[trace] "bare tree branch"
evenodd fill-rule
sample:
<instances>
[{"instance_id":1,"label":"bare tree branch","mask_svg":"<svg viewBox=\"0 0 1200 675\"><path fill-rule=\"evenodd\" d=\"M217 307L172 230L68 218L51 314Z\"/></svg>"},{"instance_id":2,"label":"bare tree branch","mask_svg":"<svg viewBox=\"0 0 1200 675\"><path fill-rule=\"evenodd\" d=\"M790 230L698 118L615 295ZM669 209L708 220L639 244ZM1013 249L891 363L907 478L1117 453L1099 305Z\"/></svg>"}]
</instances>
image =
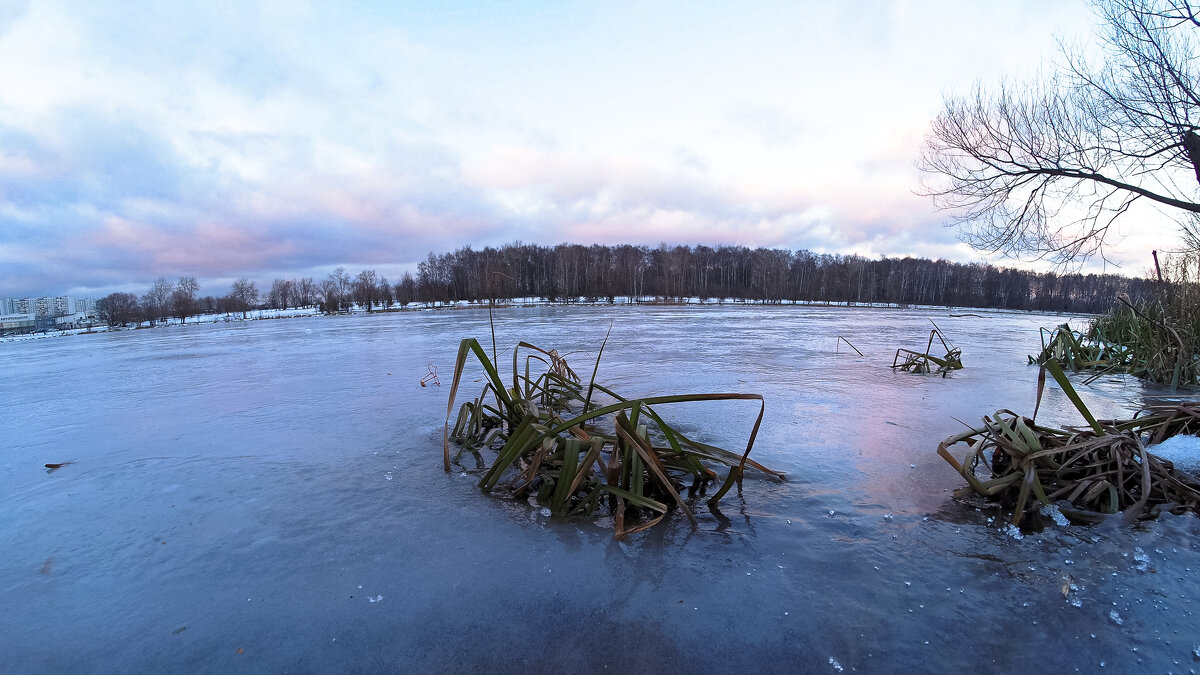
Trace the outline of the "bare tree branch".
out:
<instances>
[{"instance_id":1,"label":"bare tree branch","mask_svg":"<svg viewBox=\"0 0 1200 675\"><path fill-rule=\"evenodd\" d=\"M1200 214L1200 89L1197 85L1200 21L1189 0L1094 0L1097 13L1104 23L1099 39L1103 59L1090 58L1083 51L1062 46L1064 64L1052 74L1016 87L1003 83L993 91L978 85L969 97L949 97L932 125L918 165L927 174L923 190L939 208L948 210L963 239L976 248L1015 257L1032 257L1069 265L1103 253L1115 220L1126 214L1135 200L1144 199L1180 213L1181 233L1195 232L1195 214Z\"/></svg>"}]
</instances>

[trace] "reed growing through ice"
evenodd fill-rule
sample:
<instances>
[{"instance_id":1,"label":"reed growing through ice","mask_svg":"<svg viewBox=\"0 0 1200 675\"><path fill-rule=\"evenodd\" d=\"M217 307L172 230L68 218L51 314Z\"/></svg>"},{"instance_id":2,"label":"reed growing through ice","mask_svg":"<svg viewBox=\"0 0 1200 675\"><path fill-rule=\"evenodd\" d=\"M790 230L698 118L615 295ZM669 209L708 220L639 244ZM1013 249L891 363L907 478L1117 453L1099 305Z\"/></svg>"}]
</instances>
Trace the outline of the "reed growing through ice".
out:
<instances>
[{"instance_id":1,"label":"reed growing through ice","mask_svg":"<svg viewBox=\"0 0 1200 675\"><path fill-rule=\"evenodd\" d=\"M1176 470L1171 462L1148 452L1147 448L1177 434L1200 435L1200 401L1148 408L1129 420L1097 420L1087 409L1055 359L1046 360L1039 374L1037 403L1032 417L1027 418L1005 409L983 419L983 425L945 439L936 450L969 484L955 494L975 494L995 500L1012 509L1012 525L1023 525L1043 507L1065 500L1070 506L1059 509L1072 520L1089 521L1123 511L1128 522L1155 517L1162 507L1177 513L1200 511L1200 483ZM1054 428L1037 424L1035 420L1048 371L1087 421L1087 427ZM964 442L969 448L961 460L951 453L951 447Z\"/></svg>"},{"instance_id":2,"label":"reed growing through ice","mask_svg":"<svg viewBox=\"0 0 1200 675\"><path fill-rule=\"evenodd\" d=\"M511 385L501 380L497 363L490 359L477 340L468 337L460 343L449 396L444 437L444 470L451 471L451 441L460 446L455 462L466 452L474 456L480 489L519 498L532 496L555 516L593 515L610 508L614 516L614 536L618 538L657 525L675 507L696 527L695 515L681 492L688 480L688 498L706 494L709 484L721 484L706 502L713 510L732 487L740 485L747 466L781 481L784 477L749 458L766 407L762 395L746 393L699 393L629 399L595 382L603 344L586 387L557 350L548 351L523 341L513 349ZM664 420L659 411L679 402L757 402L759 410L743 452L736 453L689 438ZM473 357L483 366L485 383L477 397L460 405L451 428L456 398L466 364ZM483 451L498 452L488 466ZM711 466L727 468L723 479Z\"/></svg>"},{"instance_id":3,"label":"reed growing through ice","mask_svg":"<svg viewBox=\"0 0 1200 675\"><path fill-rule=\"evenodd\" d=\"M1042 352L1036 357L1030 356L1030 363L1041 363L1052 357L1073 371L1090 370L1095 371L1088 381L1107 373L1127 373L1151 382L1168 385L1174 388L1200 384L1200 289L1194 270L1200 271L1200 253L1168 256L1163 277L1151 298L1135 301L1123 295L1118 298L1119 302L1111 311L1094 319L1086 332L1074 331L1064 324L1048 334L1043 329Z\"/></svg>"}]
</instances>

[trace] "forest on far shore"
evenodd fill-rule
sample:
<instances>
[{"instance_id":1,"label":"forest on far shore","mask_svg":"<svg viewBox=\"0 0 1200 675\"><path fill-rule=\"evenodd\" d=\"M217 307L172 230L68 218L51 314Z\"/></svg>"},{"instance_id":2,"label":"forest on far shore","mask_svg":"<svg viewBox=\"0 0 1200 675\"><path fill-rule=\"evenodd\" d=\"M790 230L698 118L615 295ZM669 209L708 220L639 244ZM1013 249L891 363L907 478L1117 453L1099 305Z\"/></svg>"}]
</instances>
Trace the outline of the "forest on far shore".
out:
<instances>
[{"instance_id":1,"label":"forest on far shore","mask_svg":"<svg viewBox=\"0 0 1200 675\"><path fill-rule=\"evenodd\" d=\"M706 299L733 298L765 303L780 303L793 301L943 305L1007 309L1098 313L1110 310L1121 292L1135 299L1149 297L1157 282L1112 274L1040 273L977 263L967 264L911 257L871 259L860 256L733 246L618 246L561 244L553 247L517 243L475 250L468 246L447 254L429 254L414 277L407 274L391 289L395 300L402 303L461 301L531 297L561 302L611 300L616 297L669 300L692 297Z\"/></svg>"},{"instance_id":2,"label":"forest on far shore","mask_svg":"<svg viewBox=\"0 0 1200 675\"><path fill-rule=\"evenodd\" d=\"M1040 273L977 263L968 264L908 257L872 260L861 256L743 247L599 245L532 245L517 243L475 250L468 246L444 254L429 253L414 275L406 272L395 284L368 268L352 277L342 266L323 279L275 279L268 290L243 277L226 296L201 296L194 277L182 277L177 285L160 278L144 296L116 292L98 301L99 316L113 326L142 321L153 323L171 316L186 319L197 314L246 312L254 308L318 307L325 312L345 311L354 305L367 311L420 304L537 298L550 302L611 302L620 297L640 301L674 302L686 298L766 303L809 302L951 306L1061 312L1104 313L1115 307L1117 295L1126 294L1135 302L1150 298L1162 286L1158 281L1107 274ZM1167 260L1168 278L1188 280L1184 265L1195 265L1190 257Z\"/></svg>"}]
</instances>

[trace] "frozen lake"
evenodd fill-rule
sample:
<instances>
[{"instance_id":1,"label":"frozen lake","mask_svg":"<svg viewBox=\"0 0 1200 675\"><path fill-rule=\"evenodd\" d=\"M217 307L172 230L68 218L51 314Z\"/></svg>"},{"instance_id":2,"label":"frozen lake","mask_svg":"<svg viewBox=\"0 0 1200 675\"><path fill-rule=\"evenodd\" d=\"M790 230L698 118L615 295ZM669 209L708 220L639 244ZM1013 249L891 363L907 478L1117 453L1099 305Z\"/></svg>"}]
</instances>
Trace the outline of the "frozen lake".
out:
<instances>
[{"instance_id":1,"label":"frozen lake","mask_svg":"<svg viewBox=\"0 0 1200 675\"><path fill-rule=\"evenodd\" d=\"M487 309L210 324L0 343L3 447L0 472L0 672L444 672L448 671L779 672L1189 672L1200 668L1199 519L1168 516L1130 529L1112 525L1055 527L1017 539L1002 533L998 511L962 505L950 495L963 481L935 452L938 441L1002 407L1032 413L1037 371L1025 359L1039 347L1037 328L1062 322L1058 317L1016 313L953 318L947 310L792 307L661 307L512 308L495 313L502 365L519 339L562 351L585 380L611 319L614 325L597 380L628 396L727 391L763 393L768 409L752 457L791 478L780 485L749 471L741 499L731 492L717 514L697 503L697 532L681 516L621 543L612 539L611 523L547 518L527 504L486 497L472 478L441 471L441 436L453 359L463 336L490 345ZM661 409L694 438L735 449L744 444L758 407L747 403ZM895 347L924 349L932 318L963 351L965 369L944 378L890 372ZM1114 377L1079 390L1098 417L1126 416L1165 391ZM1049 384L1039 422L1080 423L1065 396ZM419 387L428 362L438 365L444 386ZM851 340L867 357L834 352L837 335ZM459 398L478 394L474 367ZM43 464L72 462L50 473Z\"/></svg>"}]
</instances>

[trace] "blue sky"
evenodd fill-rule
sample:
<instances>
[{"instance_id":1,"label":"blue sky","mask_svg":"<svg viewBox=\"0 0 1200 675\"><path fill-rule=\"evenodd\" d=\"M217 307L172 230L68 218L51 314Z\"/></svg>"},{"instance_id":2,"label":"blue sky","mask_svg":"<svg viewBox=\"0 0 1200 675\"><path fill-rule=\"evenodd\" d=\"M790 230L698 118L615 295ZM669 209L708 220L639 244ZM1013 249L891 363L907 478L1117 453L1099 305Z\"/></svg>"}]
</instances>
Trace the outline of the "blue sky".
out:
<instances>
[{"instance_id":1,"label":"blue sky","mask_svg":"<svg viewBox=\"0 0 1200 675\"><path fill-rule=\"evenodd\" d=\"M926 198L915 195L920 177L912 162L945 94L965 93L973 82L1025 77L1056 56L1056 38L1086 38L1095 22L1085 3L886 1L846 3L498 2L159 2L0 2L0 295L142 291L157 277L197 276L204 294L225 293L232 278L322 277L338 265L396 276L430 252L513 242L736 244L858 254L981 259L958 241ZM1141 273L1154 234L1174 227L1148 215L1112 255L1131 274Z\"/></svg>"}]
</instances>

